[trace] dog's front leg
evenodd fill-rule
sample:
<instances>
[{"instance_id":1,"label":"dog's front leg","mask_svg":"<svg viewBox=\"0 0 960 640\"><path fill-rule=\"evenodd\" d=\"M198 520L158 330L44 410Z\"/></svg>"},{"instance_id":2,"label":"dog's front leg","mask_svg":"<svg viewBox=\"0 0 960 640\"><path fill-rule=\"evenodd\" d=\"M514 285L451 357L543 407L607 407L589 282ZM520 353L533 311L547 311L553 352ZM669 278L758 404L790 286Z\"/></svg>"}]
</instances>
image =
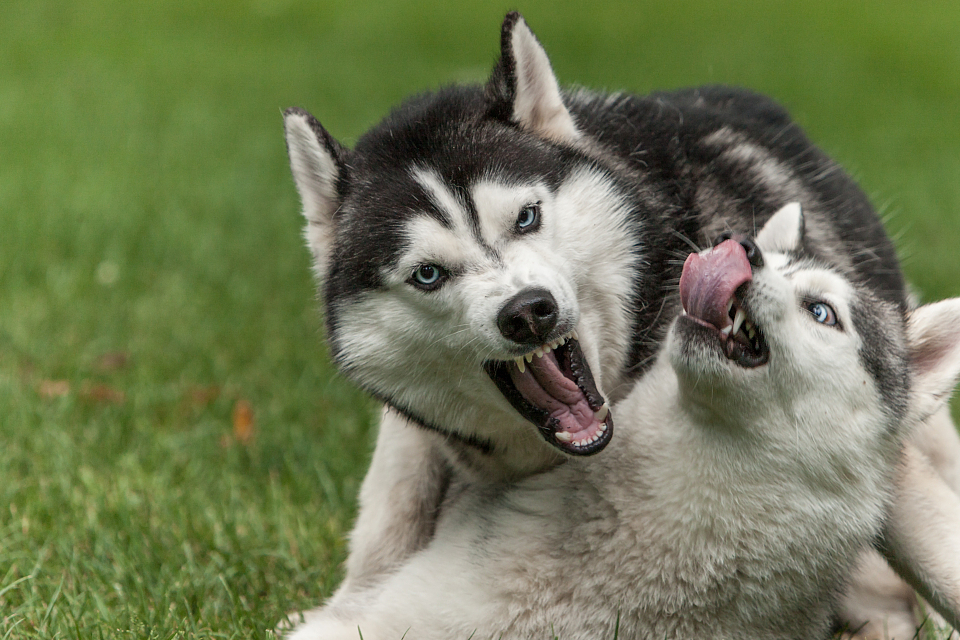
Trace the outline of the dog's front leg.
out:
<instances>
[{"instance_id":1,"label":"dog's front leg","mask_svg":"<svg viewBox=\"0 0 960 640\"><path fill-rule=\"evenodd\" d=\"M436 435L410 423L395 411L385 408L382 413L377 443L369 469L361 487L358 516L350 537L350 549L346 564L346 576L335 598L345 597L348 593L369 587L404 562L432 539L439 508L449 481L450 469L437 445Z\"/></svg>"},{"instance_id":2,"label":"dog's front leg","mask_svg":"<svg viewBox=\"0 0 960 640\"><path fill-rule=\"evenodd\" d=\"M926 589L944 590L944 583L960 579L960 575L950 575L949 565L936 564L936 553L960 558L955 535L936 540L937 523L958 522L955 495L960 495L960 439L947 405L917 427L908 440L911 444L898 477L897 501L890 515L888 537L901 539L902 572L908 571L927 583ZM847 628L860 630L853 636L860 640L884 640L888 638L912 638L925 617L917 615L917 599L914 592L876 551L869 550L862 553L840 607L839 615ZM921 496L920 503L908 503L912 496ZM924 541L906 541L919 535L925 535ZM935 622L942 623L937 615L926 612ZM956 612L960 604L954 602L953 607ZM932 492L923 495L928 486ZM960 638L955 632L950 638Z\"/></svg>"},{"instance_id":3,"label":"dog's front leg","mask_svg":"<svg viewBox=\"0 0 960 640\"><path fill-rule=\"evenodd\" d=\"M928 459L911 443L905 449L893 501L880 546L892 567L955 628L960 627L960 498L933 467Z\"/></svg>"}]
</instances>

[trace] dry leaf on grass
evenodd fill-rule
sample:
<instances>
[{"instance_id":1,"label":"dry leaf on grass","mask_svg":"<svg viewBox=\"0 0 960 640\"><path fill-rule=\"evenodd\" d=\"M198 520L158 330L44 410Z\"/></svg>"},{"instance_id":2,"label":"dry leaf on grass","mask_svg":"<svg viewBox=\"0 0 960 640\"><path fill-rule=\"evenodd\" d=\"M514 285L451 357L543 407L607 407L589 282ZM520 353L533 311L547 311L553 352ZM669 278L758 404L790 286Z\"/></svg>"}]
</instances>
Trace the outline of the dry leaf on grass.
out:
<instances>
[{"instance_id":1,"label":"dry leaf on grass","mask_svg":"<svg viewBox=\"0 0 960 640\"><path fill-rule=\"evenodd\" d=\"M123 351L103 353L98 359L96 365L97 369L103 372L112 372L124 369L130 364L130 353Z\"/></svg>"},{"instance_id":2,"label":"dry leaf on grass","mask_svg":"<svg viewBox=\"0 0 960 640\"><path fill-rule=\"evenodd\" d=\"M250 403L244 399L238 399L234 405L232 415L233 435L236 441L243 445L247 445L252 441L255 430L255 425L253 409Z\"/></svg>"},{"instance_id":3,"label":"dry leaf on grass","mask_svg":"<svg viewBox=\"0 0 960 640\"><path fill-rule=\"evenodd\" d=\"M37 390L42 397L49 399L59 398L70 394L70 383L66 380L41 380L38 385Z\"/></svg>"},{"instance_id":4,"label":"dry leaf on grass","mask_svg":"<svg viewBox=\"0 0 960 640\"><path fill-rule=\"evenodd\" d=\"M124 392L105 384L97 384L88 382L84 382L80 391L80 397L84 399L99 403L110 404L121 404L125 402L126 398Z\"/></svg>"}]
</instances>

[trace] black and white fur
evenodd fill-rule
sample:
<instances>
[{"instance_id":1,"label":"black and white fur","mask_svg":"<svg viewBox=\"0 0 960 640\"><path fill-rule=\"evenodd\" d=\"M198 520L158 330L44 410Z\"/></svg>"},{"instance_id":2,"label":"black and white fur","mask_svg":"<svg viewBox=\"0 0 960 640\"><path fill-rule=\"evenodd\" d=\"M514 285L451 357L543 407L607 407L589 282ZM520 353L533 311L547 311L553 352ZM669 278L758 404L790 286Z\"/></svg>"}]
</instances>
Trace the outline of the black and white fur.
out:
<instances>
[{"instance_id":1,"label":"black and white fur","mask_svg":"<svg viewBox=\"0 0 960 640\"><path fill-rule=\"evenodd\" d=\"M807 222L806 250L881 300L906 311L906 293L893 248L865 196L841 168L810 143L784 110L767 98L743 90L716 86L643 96L560 90L543 48L518 14L509 14L503 24L500 59L487 85L450 87L409 99L348 150L335 141L309 113L299 109L287 110L284 120L291 165L307 221L306 235L322 290L331 352L342 371L386 405L375 455L363 485L342 594L376 581L432 539L437 515L452 486L466 479L512 481L553 469L577 453L596 453L607 441L600 439L577 452L519 412L491 379L487 366L505 367L542 345L510 338L499 323L510 304L531 291L546 291L555 302L556 321L538 342L551 343L575 329L585 368L592 372L594 403L622 399L653 361L653 356L679 306L675 292L684 256L724 231L752 233L786 202L801 201ZM441 269L440 286L429 289L414 281L421 267ZM538 226L531 231L519 227L530 205L538 208Z\"/></svg>"},{"instance_id":2,"label":"black and white fur","mask_svg":"<svg viewBox=\"0 0 960 640\"><path fill-rule=\"evenodd\" d=\"M684 314L672 324L657 360L615 409L619 417L618 441L599 458L576 458L552 470L510 484L473 482L457 486L457 498L446 504L433 541L378 586L353 594L305 623L290 637L295 640L363 638L371 640L477 638L651 639L691 638L820 639L830 635L837 598L859 553L879 535L907 429L940 409L960 375L960 298L919 308L904 320L899 308L803 249L801 207L789 204L757 235L751 279L731 293L728 304L743 311L731 331L745 325L758 334L763 363L746 366L723 350L727 335L697 317Z\"/></svg>"}]
</instances>

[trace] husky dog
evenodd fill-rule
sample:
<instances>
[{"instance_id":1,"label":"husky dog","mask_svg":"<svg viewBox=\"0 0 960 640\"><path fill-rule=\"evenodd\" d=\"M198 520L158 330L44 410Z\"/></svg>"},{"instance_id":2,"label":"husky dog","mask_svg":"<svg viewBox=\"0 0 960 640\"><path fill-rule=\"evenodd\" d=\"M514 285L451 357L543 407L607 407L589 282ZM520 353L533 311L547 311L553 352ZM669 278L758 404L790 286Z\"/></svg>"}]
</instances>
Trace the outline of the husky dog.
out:
<instances>
[{"instance_id":1,"label":"husky dog","mask_svg":"<svg viewBox=\"0 0 960 640\"><path fill-rule=\"evenodd\" d=\"M333 358L344 373L387 406L370 470L362 488L342 595L377 582L431 540L438 515L452 488L467 482L517 481L603 450L613 437L615 413L609 410L647 369L679 308L677 285L685 255L726 231L751 234L788 201L803 203L808 251L855 284L904 312L907 308L905 288L893 248L866 197L842 169L811 144L782 108L767 98L742 90L716 86L643 96L561 91L544 50L518 13L510 13L502 25L500 58L487 85L450 87L410 99L362 137L353 150L343 147L306 111L290 108L283 117L291 166L307 222L306 233L326 310L327 334Z\"/></svg>"},{"instance_id":2,"label":"husky dog","mask_svg":"<svg viewBox=\"0 0 960 640\"><path fill-rule=\"evenodd\" d=\"M302 626L291 638L358 638L378 639L521 638L813 638L829 636L837 597L859 552L879 534L907 427L925 420L944 403L960 374L960 299L921 307L902 320L902 311L805 249L803 216L797 203L776 214L754 240L737 235L687 259L680 281L681 314L671 326L655 363L616 408L619 441L598 459L574 459L552 470L510 484L474 482L457 487L457 497L444 506L434 540L379 586L340 602L337 609Z\"/></svg>"}]
</instances>

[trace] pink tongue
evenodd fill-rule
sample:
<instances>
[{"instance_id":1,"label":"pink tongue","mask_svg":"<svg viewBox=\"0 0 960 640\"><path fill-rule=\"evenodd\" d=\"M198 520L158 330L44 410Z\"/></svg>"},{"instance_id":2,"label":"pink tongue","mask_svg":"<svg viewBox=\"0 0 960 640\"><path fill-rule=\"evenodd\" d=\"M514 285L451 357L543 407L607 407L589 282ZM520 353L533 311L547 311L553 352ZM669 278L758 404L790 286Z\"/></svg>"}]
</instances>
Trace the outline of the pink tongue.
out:
<instances>
[{"instance_id":1,"label":"pink tongue","mask_svg":"<svg viewBox=\"0 0 960 640\"><path fill-rule=\"evenodd\" d=\"M541 357L534 357L532 362L526 365L526 370L522 374L514 365L509 368L514 385L527 401L546 411L560 422L560 430L576 434L595 425L594 413L584 395L575 382L563 375L559 368L555 355L551 352Z\"/></svg>"},{"instance_id":2,"label":"pink tongue","mask_svg":"<svg viewBox=\"0 0 960 640\"><path fill-rule=\"evenodd\" d=\"M731 239L703 252L690 254L684 264L679 286L682 306L688 315L720 329L732 324L727 311L728 304L737 288L743 284L752 280L752 270L745 251L739 242Z\"/></svg>"}]
</instances>

